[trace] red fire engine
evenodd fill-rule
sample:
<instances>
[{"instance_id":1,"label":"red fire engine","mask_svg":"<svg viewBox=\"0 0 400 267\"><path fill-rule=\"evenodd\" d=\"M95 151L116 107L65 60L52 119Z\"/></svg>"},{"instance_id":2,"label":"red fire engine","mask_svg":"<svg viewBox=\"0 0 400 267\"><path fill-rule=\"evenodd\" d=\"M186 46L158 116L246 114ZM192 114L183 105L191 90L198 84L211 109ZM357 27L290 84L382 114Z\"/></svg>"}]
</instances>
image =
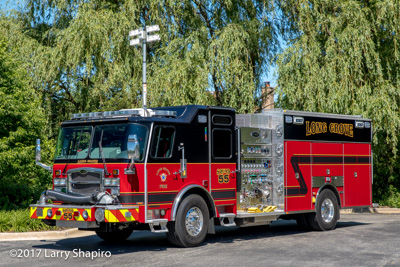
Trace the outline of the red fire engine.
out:
<instances>
[{"instance_id":1,"label":"red fire engine","mask_svg":"<svg viewBox=\"0 0 400 267\"><path fill-rule=\"evenodd\" d=\"M277 219L296 219L301 226L317 230L334 230L340 214L338 209L372 205L372 183L371 120L356 116L277 110L271 110L256 114L236 114L234 109L228 108L192 105L149 109L133 109L105 112L74 114L71 119L62 123L58 139L54 164L52 168L40 163L40 140L38 140L36 157L37 163L53 172L53 189L44 192L37 204L30 206L30 217L36 219L41 219L47 224L95 231L99 237L105 240L122 240L128 238L133 230L150 230L154 232L165 232L169 241L174 245L188 247L201 244L208 233L214 233L215 224L228 227L237 226L266 225Z\"/></svg>"}]
</instances>

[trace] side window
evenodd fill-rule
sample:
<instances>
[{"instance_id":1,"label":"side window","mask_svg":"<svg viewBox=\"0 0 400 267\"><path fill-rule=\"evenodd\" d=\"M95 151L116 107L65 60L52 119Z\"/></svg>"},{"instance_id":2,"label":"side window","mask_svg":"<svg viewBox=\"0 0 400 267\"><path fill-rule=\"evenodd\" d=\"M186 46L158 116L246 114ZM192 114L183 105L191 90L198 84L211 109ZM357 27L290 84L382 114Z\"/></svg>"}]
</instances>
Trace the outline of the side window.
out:
<instances>
[{"instance_id":1,"label":"side window","mask_svg":"<svg viewBox=\"0 0 400 267\"><path fill-rule=\"evenodd\" d=\"M156 126L154 132L153 141L152 139L151 156L154 158L168 158L172 156L172 152L175 135L175 129L174 127L166 126Z\"/></svg>"},{"instance_id":2,"label":"side window","mask_svg":"<svg viewBox=\"0 0 400 267\"><path fill-rule=\"evenodd\" d=\"M232 120L231 116L223 115L214 115L212 118L213 123L217 125L228 125L228 126L232 124Z\"/></svg>"},{"instance_id":3,"label":"side window","mask_svg":"<svg viewBox=\"0 0 400 267\"><path fill-rule=\"evenodd\" d=\"M232 133L230 129L214 129L212 135L213 140L212 149L213 157L216 158L231 158L232 154Z\"/></svg>"}]
</instances>

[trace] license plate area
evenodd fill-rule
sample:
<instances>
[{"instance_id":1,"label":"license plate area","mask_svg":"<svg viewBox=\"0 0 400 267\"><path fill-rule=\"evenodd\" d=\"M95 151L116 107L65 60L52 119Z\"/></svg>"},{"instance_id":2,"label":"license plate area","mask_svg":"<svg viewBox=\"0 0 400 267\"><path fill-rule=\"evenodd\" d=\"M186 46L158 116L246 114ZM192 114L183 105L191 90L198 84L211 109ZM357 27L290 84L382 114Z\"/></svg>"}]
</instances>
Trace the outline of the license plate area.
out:
<instances>
[{"instance_id":1,"label":"license plate area","mask_svg":"<svg viewBox=\"0 0 400 267\"><path fill-rule=\"evenodd\" d=\"M70 208L64 208L62 211L62 219L65 220L74 220L74 210Z\"/></svg>"}]
</instances>

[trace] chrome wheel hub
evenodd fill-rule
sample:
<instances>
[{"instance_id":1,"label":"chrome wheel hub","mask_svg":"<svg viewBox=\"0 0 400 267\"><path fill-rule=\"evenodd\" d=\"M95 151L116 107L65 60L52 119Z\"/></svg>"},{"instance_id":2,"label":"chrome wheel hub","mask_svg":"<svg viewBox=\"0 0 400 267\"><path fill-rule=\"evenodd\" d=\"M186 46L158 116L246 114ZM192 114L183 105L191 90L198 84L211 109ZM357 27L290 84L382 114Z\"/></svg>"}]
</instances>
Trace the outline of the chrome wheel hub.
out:
<instances>
[{"instance_id":1,"label":"chrome wheel hub","mask_svg":"<svg viewBox=\"0 0 400 267\"><path fill-rule=\"evenodd\" d=\"M201 231L203 227L204 220L203 215L201 211L198 207L193 207L188 210L188 211L185 218L185 224L187 232L192 236L197 236Z\"/></svg>"},{"instance_id":2,"label":"chrome wheel hub","mask_svg":"<svg viewBox=\"0 0 400 267\"><path fill-rule=\"evenodd\" d=\"M326 223L330 223L333 219L335 210L334 211L334 206L332 201L330 199L326 199L322 202L321 209L321 214L322 218Z\"/></svg>"}]
</instances>

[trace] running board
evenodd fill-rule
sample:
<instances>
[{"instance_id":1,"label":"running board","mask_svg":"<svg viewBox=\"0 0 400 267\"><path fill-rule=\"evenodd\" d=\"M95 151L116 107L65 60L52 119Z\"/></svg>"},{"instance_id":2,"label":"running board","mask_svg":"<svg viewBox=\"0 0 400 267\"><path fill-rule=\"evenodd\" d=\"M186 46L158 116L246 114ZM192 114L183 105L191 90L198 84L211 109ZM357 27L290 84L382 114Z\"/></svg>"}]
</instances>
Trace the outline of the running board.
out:
<instances>
[{"instance_id":1,"label":"running board","mask_svg":"<svg viewBox=\"0 0 400 267\"><path fill-rule=\"evenodd\" d=\"M277 220L280 216L285 214L283 210L276 210L272 212L248 213L250 212L238 212L238 213L235 220L237 225L241 227L253 226L262 225L268 225L273 221Z\"/></svg>"},{"instance_id":2,"label":"running board","mask_svg":"<svg viewBox=\"0 0 400 267\"><path fill-rule=\"evenodd\" d=\"M164 233L168 232L167 226L168 220L166 219L157 219L153 220L148 220L148 222L151 232L158 233ZM157 226L156 228L153 226Z\"/></svg>"},{"instance_id":3,"label":"running board","mask_svg":"<svg viewBox=\"0 0 400 267\"><path fill-rule=\"evenodd\" d=\"M221 226L229 227L233 227L237 225L236 224L234 220L236 216L234 213L220 213L219 221ZM225 221L225 220L227 220L226 224Z\"/></svg>"},{"instance_id":4,"label":"running board","mask_svg":"<svg viewBox=\"0 0 400 267\"><path fill-rule=\"evenodd\" d=\"M286 213L282 210L276 210L272 212L264 212L254 213L243 211L238 211L237 215L236 216L237 218L241 218L258 217L274 217L282 215L283 215Z\"/></svg>"}]
</instances>

